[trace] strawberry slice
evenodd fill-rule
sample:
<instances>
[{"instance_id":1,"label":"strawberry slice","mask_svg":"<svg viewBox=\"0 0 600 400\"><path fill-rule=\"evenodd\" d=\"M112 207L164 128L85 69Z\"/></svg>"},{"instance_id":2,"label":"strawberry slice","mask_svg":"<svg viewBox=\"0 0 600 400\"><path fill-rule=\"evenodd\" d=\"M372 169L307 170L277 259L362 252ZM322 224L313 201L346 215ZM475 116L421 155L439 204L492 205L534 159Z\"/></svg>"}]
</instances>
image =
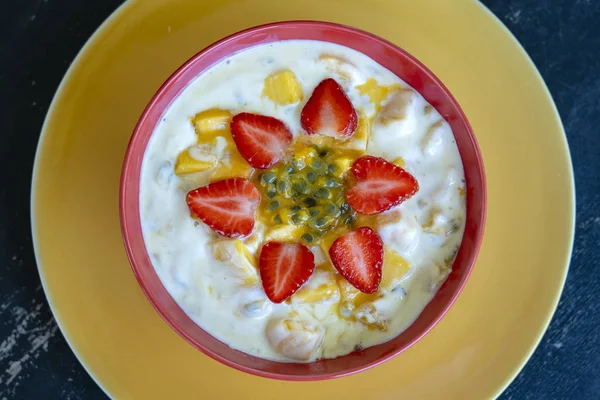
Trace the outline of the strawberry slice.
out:
<instances>
[{"instance_id":1,"label":"strawberry slice","mask_svg":"<svg viewBox=\"0 0 600 400\"><path fill-rule=\"evenodd\" d=\"M359 213L369 215L377 214L389 209L399 204L413 195L420 189L417 180L409 173L403 169L389 162L382 158L371 156L365 156L356 160L350 169L357 182L356 185L349 189L346 193L346 198L349 205Z\"/></svg>"},{"instance_id":2,"label":"strawberry slice","mask_svg":"<svg viewBox=\"0 0 600 400\"><path fill-rule=\"evenodd\" d=\"M358 119L357 114L352 104L341 86L331 77L320 82L313 92L310 98L302 110L301 115L301 125L308 134L312 134L341 135L347 137L353 135L357 127Z\"/></svg>"},{"instance_id":3,"label":"strawberry slice","mask_svg":"<svg viewBox=\"0 0 600 400\"><path fill-rule=\"evenodd\" d=\"M268 298L274 303L281 303L295 293L309 278L312 274L315 266L313 253L304 245L270 241L261 248L259 264L260 274L264 290Z\"/></svg>"},{"instance_id":4,"label":"strawberry slice","mask_svg":"<svg viewBox=\"0 0 600 400\"><path fill-rule=\"evenodd\" d=\"M279 161L282 153L290 144L293 138L292 134L283 122L275 118L262 115L247 113L241 113L236 115L232 118L230 126L233 139L239 152L244 158L253 168L264 169L269 168Z\"/></svg>"},{"instance_id":5,"label":"strawberry slice","mask_svg":"<svg viewBox=\"0 0 600 400\"><path fill-rule=\"evenodd\" d=\"M382 277L382 270L383 258L384 252L382 238L369 227L361 227L338 238L332 245L329 250L329 254L334 267L348 282L362 292L367 293L373 293L377 291Z\"/></svg>"},{"instance_id":6,"label":"strawberry slice","mask_svg":"<svg viewBox=\"0 0 600 400\"><path fill-rule=\"evenodd\" d=\"M200 187L188 193L186 199L190 211L216 232L224 236L234 238L241 238L249 235L254 229L256 210L261 198L260 193L253 183L243 178L232 178L214 182L206 186Z\"/></svg>"}]
</instances>

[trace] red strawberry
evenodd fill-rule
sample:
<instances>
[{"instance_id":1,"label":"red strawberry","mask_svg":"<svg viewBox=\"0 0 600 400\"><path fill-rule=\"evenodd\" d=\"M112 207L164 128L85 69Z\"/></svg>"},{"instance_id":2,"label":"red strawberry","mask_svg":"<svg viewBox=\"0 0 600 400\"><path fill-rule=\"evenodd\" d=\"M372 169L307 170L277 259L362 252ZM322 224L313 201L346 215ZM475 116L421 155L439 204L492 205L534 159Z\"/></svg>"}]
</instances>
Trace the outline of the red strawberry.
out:
<instances>
[{"instance_id":1,"label":"red strawberry","mask_svg":"<svg viewBox=\"0 0 600 400\"><path fill-rule=\"evenodd\" d=\"M356 185L349 189L346 193L346 199L351 207L361 214L371 215L380 213L393 207L399 204L413 195L420 189L417 180L409 173L403 169L381 158L370 156L365 156L356 160L350 169L357 181Z\"/></svg>"},{"instance_id":2,"label":"red strawberry","mask_svg":"<svg viewBox=\"0 0 600 400\"><path fill-rule=\"evenodd\" d=\"M382 239L370 227L361 227L354 231L346 234L337 239L332 245L329 250L329 254L333 264L336 269L348 282L361 291L365 293L373 293L377 291L382 277L382 268L384 251Z\"/></svg>"},{"instance_id":3,"label":"red strawberry","mask_svg":"<svg viewBox=\"0 0 600 400\"><path fill-rule=\"evenodd\" d=\"M262 115L247 113L241 113L233 116L230 126L232 136L237 148L240 153L253 168L264 169L269 168L279 161L281 154L290 144L293 138L292 134L282 121L272 117Z\"/></svg>"},{"instance_id":4,"label":"red strawberry","mask_svg":"<svg viewBox=\"0 0 600 400\"><path fill-rule=\"evenodd\" d=\"M268 298L274 303L281 303L296 292L309 278L312 274L314 269L314 255L306 246L299 244L294 244L270 241L261 248L259 264L260 274L264 290Z\"/></svg>"},{"instance_id":5,"label":"red strawberry","mask_svg":"<svg viewBox=\"0 0 600 400\"><path fill-rule=\"evenodd\" d=\"M353 135L357 127L358 119L356 111L341 86L331 77L320 82L313 92L310 98L302 110L301 115L301 124L304 130L309 134L320 134L335 135L339 134L348 137Z\"/></svg>"},{"instance_id":6,"label":"red strawberry","mask_svg":"<svg viewBox=\"0 0 600 400\"><path fill-rule=\"evenodd\" d=\"M214 182L206 186L200 187L189 192L186 199L190 211L216 232L226 237L239 238L247 236L251 233L254 227L256 210L261 198L260 194L253 183L243 178L232 178Z\"/></svg>"}]
</instances>

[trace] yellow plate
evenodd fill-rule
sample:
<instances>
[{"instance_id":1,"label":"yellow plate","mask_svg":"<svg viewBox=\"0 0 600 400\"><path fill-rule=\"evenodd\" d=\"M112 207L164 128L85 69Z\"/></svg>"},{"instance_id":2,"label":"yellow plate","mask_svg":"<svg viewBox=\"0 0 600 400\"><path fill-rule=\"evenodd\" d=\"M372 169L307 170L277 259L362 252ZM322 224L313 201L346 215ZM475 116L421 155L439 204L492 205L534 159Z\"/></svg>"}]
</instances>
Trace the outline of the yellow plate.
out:
<instances>
[{"instance_id":1,"label":"yellow plate","mask_svg":"<svg viewBox=\"0 0 600 400\"><path fill-rule=\"evenodd\" d=\"M474 0L380 0L364 1L304 0L300 1L242 0L158 0L126 2L92 37L69 70L53 102L40 141L35 168L32 204L34 237L39 268L46 293L64 335L86 369L110 396L121 399L251 398L278 399L285 393L287 399L375 398L380 399L482 399L497 396L523 366L540 339L554 311L564 282L573 238L574 202L572 170L566 141L557 112L541 78L522 48L490 12ZM352 25L391 40L417 57L436 73L457 98L473 125L484 157L488 183L488 215L485 238L476 267L462 295L436 328L415 346L386 364L354 376L318 383L292 383L262 379L227 368L196 351L167 326L146 300L133 276L122 245L118 215L118 193L121 164L131 132L146 103L171 72L200 49L226 35L254 25L289 19L317 19Z\"/></svg>"}]
</instances>

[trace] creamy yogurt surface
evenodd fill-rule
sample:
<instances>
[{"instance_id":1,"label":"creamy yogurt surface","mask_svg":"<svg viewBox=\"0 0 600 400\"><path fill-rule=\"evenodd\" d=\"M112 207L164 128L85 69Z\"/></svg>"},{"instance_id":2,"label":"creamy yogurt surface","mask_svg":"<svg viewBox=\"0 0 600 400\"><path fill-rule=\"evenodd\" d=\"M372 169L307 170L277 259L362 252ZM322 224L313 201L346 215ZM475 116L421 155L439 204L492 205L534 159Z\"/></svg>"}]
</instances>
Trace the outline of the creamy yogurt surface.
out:
<instances>
[{"instance_id":1,"label":"creamy yogurt surface","mask_svg":"<svg viewBox=\"0 0 600 400\"><path fill-rule=\"evenodd\" d=\"M319 41L286 41L249 48L220 62L198 77L173 101L153 133L143 159L139 202L143 235L152 263L163 285L188 316L207 332L231 347L262 358L280 361L308 362L323 358L332 358L387 341L399 335L417 318L447 277L463 235L466 210L465 188L463 167L450 126L416 91L388 70L366 56L346 47ZM215 179L214 169L191 173L175 173L183 151L193 161L219 162L232 176L254 174L250 167L241 163L227 131L215 137L210 148L203 144L191 121L198 113L213 109L228 110L232 113L249 112L272 116L284 122L295 137L304 135L300 122L300 112L313 89L325 78L334 78L340 83L368 130L364 141L357 140L356 147L365 146L366 154L381 157L406 169L419 181L419 191L400 205L374 217L359 216L356 223L371 226L380 236L384 244L383 278L379 291L373 295L358 294L332 270L324 245L312 246L317 268L306 284L287 301L276 305L268 300L260 283L256 261L262 243L275 234L258 219L252 236L241 240L221 237L191 214L185 201L186 193ZM282 106L265 94L265 78L283 70L293 72L303 94L302 99Z\"/></svg>"}]
</instances>

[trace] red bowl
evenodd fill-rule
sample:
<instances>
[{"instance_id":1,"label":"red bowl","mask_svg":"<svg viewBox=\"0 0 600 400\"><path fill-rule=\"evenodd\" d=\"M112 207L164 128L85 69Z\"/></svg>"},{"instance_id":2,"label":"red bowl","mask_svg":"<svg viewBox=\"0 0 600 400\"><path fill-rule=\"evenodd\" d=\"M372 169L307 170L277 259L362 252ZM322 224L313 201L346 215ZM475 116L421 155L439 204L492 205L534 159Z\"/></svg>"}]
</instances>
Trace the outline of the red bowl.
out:
<instances>
[{"instance_id":1,"label":"red bowl","mask_svg":"<svg viewBox=\"0 0 600 400\"><path fill-rule=\"evenodd\" d=\"M178 69L162 86L151 100L137 123L127 150L122 171L120 190L120 213L122 233L128 257L135 275L144 293L161 316L176 332L197 349L216 360L239 370L264 377L298 381L328 379L352 374L370 368L390 359L410 347L428 332L439 321L452 305L464 286L474 265L483 235L486 206L486 189L483 162L475 137L464 113L448 90L431 71L404 50L374 35L354 28L330 23L310 21L291 21L258 26L229 36L199 52ZM466 230L450 276L413 324L399 336L388 342L333 359L327 359L309 363L281 363L258 358L233 349L210 335L191 320L169 294L157 276L146 251L140 222L139 205L140 172L144 153L149 140L158 122L171 103L193 79L221 60L239 51L261 44L293 39L316 40L343 45L363 53L391 71L418 91L450 123L465 169L467 205Z\"/></svg>"}]
</instances>

